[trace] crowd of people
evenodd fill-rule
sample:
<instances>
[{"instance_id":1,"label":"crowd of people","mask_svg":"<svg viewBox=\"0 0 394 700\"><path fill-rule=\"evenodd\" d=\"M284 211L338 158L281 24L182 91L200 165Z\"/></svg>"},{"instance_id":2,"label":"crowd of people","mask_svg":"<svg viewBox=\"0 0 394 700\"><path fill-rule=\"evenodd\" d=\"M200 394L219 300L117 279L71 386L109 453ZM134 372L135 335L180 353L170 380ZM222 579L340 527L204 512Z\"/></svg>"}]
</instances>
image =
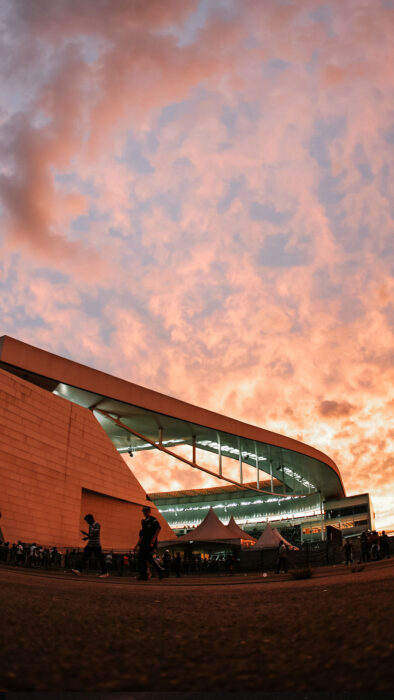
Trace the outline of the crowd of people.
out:
<instances>
[{"instance_id":1,"label":"crowd of people","mask_svg":"<svg viewBox=\"0 0 394 700\"><path fill-rule=\"evenodd\" d=\"M380 536L377 531L368 532L364 531L361 535L359 545L359 563L371 561L376 561L387 558L390 558L390 547L389 538L386 532L383 530ZM344 547L346 561L344 562L348 565L353 564L356 554L355 549L350 538L345 540Z\"/></svg>"},{"instance_id":2,"label":"crowd of people","mask_svg":"<svg viewBox=\"0 0 394 700\"><path fill-rule=\"evenodd\" d=\"M156 575L159 579L172 575L179 577L184 574L196 574L212 572L225 572L231 575L237 570L238 561L234 553L229 553L220 560L216 558L207 559L186 550L182 559L179 551L172 555L168 548L160 558L157 552L158 536L161 528L159 522L152 514L150 506L144 506L139 537L135 547L127 552L102 551L100 536L101 527L92 514L87 514L84 519L87 524L88 530L81 530L82 539L87 542L82 552L77 549L67 549L63 552L58 551L56 546L48 547L35 543L26 543L19 541L11 545L2 538L0 540L0 562L22 567L71 570L76 576L81 576L84 570L96 570L98 563L100 577L107 577L112 573L122 576L133 575L142 580L147 580ZM390 557L390 542L385 530L380 535L375 531L362 533L357 545L349 538L344 541L345 564L352 564L358 553L360 562L374 561ZM284 542L281 542L278 549L277 573L288 571L287 548Z\"/></svg>"},{"instance_id":3,"label":"crowd of people","mask_svg":"<svg viewBox=\"0 0 394 700\"><path fill-rule=\"evenodd\" d=\"M57 570L65 570L80 569L84 552L77 549L67 549L61 552L55 547L44 547L35 543L18 542L11 545L7 542L0 543L0 562L14 566L36 569ZM201 574L222 571L234 572L234 558L232 555L230 561L226 558L222 561L211 561L200 556L184 557L181 552L171 553L167 549L160 557L155 551L153 555L162 569L162 577L179 577L189 574ZM106 569L106 573L118 576L139 576L138 552L132 550L121 552L110 550L103 553ZM97 562L92 556L84 567L91 572L97 572ZM146 574L146 580L156 575L157 567L153 566L153 570L149 567Z\"/></svg>"},{"instance_id":4,"label":"crowd of people","mask_svg":"<svg viewBox=\"0 0 394 700\"><path fill-rule=\"evenodd\" d=\"M19 541L16 543L2 542L0 545L0 561L4 563L9 563L18 566L25 566L33 568L62 568L64 565L64 557L55 546L51 547L45 547L35 543L26 543Z\"/></svg>"}]
</instances>

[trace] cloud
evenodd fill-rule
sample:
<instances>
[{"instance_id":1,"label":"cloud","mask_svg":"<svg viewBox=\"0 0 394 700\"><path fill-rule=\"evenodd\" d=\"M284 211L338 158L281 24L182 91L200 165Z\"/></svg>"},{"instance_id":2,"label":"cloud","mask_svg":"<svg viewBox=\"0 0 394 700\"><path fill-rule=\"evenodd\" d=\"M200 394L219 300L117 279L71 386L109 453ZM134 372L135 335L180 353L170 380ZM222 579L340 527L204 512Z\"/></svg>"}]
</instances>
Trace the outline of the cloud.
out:
<instances>
[{"instance_id":1,"label":"cloud","mask_svg":"<svg viewBox=\"0 0 394 700\"><path fill-rule=\"evenodd\" d=\"M279 233L272 235L265 236L264 244L260 254L259 259L262 265L272 267L292 267L306 264L309 256L308 246L294 250L288 245L291 240L290 234Z\"/></svg>"},{"instance_id":2,"label":"cloud","mask_svg":"<svg viewBox=\"0 0 394 700\"><path fill-rule=\"evenodd\" d=\"M110 129L131 113L131 119L144 118L149 110L185 95L191 87L217 70L222 63L210 46L210 28L206 27L206 50L196 50L196 43L180 51L175 37L162 29L181 25L183 20L195 9L197 3L173 1L169 3L120 3L115 10L110 2L80 4L72 2L65 7L61 2L42 3L38 9L25 1L10 5L11 28L18 32L43 68L44 82L39 82L25 113L11 113L3 128L1 154L7 163L0 178L0 194L6 213L6 224L11 246L25 245L32 253L61 266L78 265L83 257L89 256L104 275L104 259L85 242L68 240L63 230L68 228L66 212L73 205L74 215L85 213L86 202L79 196L79 213L77 209L77 193L64 197L56 190L53 174L54 168L61 171L78 166L78 160L98 155L98 149L107 146ZM96 44L96 62L89 53L90 43L81 41L81 35L103 39L103 43ZM20 70L21 57L14 53L13 71ZM235 37L237 30L233 27L223 45Z\"/></svg>"},{"instance_id":3,"label":"cloud","mask_svg":"<svg viewBox=\"0 0 394 700\"><path fill-rule=\"evenodd\" d=\"M87 0L28 2L7 2L1 26L3 45L1 98L7 109L0 116L0 185L3 249L0 255L0 304L4 332L154 389L300 439L324 451L336 460L348 489L383 488L394 476L390 460L393 371L392 145L391 84L391 10L368 0L360 6L333 2L324 5L251 0L219 3ZM191 475L174 464L164 471L146 457L151 490L186 484Z\"/></svg>"},{"instance_id":4,"label":"cloud","mask_svg":"<svg viewBox=\"0 0 394 700\"><path fill-rule=\"evenodd\" d=\"M4 209L5 230L9 236L8 247L13 248L26 247L29 253L68 271L76 267L81 274L89 275L86 257L99 273L105 275L105 264L98 253L82 241L67 239L63 232L73 218L87 212L87 199L77 192L61 192L57 189L51 170L66 165L80 142L74 133L75 127L76 96L67 87L67 82L65 89L57 95L56 103L51 112L51 124L39 127L32 124L26 114L15 113L2 128L0 151L3 158L3 171L0 177L0 196ZM67 75L72 74L75 80L82 64L74 57L67 67ZM62 67L53 75L53 80L63 82ZM41 98L45 103L45 94Z\"/></svg>"},{"instance_id":5,"label":"cloud","mask_svg":"<svg viewBox=\"0 0 394 700\"><path fill-rule=\"evenodd\" d=\"M323 69L321 78L323 85L328 86L334 86L340 84L344 82L347 76L345 70L339 66L333 65L328 65Z\"/></svg>"}]
</instances>

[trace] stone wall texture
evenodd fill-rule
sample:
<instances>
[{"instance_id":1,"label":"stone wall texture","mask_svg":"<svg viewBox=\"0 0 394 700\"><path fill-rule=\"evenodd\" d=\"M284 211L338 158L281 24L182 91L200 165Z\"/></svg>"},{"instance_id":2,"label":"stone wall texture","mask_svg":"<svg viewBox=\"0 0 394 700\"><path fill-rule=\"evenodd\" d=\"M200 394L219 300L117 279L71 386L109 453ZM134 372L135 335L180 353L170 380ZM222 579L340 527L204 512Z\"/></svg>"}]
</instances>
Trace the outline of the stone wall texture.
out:
<instances>
[{"instance_id":1,"label":"stone wall texture","mask_svg":"<svg viewBox=\"0 0 394 700\"><path fill-rule=\"evenodd\" d=\"M136 544L142 516L141 507L148 504L162 525L160 540L174 539L174 533L152 503L148 501L144 490L119 454L91 411L70 402L0 369L0 510L2 514L2 528L5 539L11 543L18 540L62 548L83 546L79 529L87 529L82 517L89 512L101 523L102 547L118 550L132 548Z\"/></svg>"}]
</instances>

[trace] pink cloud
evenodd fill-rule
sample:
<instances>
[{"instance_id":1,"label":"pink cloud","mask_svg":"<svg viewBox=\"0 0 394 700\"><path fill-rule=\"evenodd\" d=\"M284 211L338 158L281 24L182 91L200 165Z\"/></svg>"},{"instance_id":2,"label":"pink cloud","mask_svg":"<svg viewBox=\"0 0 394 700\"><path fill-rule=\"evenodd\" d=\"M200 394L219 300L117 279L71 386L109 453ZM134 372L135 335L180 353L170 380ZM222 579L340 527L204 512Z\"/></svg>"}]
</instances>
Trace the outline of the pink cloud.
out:
<instances>
[{"instance_id":1,"label":"pink cloud","mask_svg":"<svg viewBox=\"0 0 394 700\"><path fill-rule=\"evenodd\" d=\"M394 291L390 265L392 178L390 174L390 11L370 1L357 8L345 3L330 3L330 17L322 20L313 0L304 3L244 2L209 12L202 28L186 33L199 4L192 2L71 2L19 3L11 24L13 79L22 95L28 82L21 71L28 70L31 85L20 115L10 97L0 180L7 237L2 262L0 304L7 332L142 384L250 422L305 440L336 459L348 489L381 489L394 478L390 437L393 329L390 323L390 306ZM195 475L174 464L163 472L150 452L144 459L151 491L193 483ZM76 349L75 329L84 329Z\"/></svg>"}]
</instances>

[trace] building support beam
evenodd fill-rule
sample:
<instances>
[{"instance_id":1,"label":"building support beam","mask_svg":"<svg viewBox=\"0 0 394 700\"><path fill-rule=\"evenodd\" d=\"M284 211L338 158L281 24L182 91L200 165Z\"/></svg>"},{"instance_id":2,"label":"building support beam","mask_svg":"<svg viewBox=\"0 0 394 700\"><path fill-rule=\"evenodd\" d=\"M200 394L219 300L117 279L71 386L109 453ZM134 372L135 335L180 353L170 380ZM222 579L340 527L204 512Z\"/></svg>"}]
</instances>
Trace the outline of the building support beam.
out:
<instances>
[{"instance_id":1,"label":"building support beam","mask_svg":"<svg viewBox=\"0 0 394 700\"><path fill-rule=\"evenodd\" d=\"M324 519L323 504L323 500L322 495L320 490L319 492L320 508L321 528L321 540L324 541Z\"/></svg>"},{"instance_id":2,"label":"building support beam","mask_svg":"<svg viewBox=\"0 0 394 700\"><path fill-rule=\"evenodd\" d=\"M218 460L219 476L221 479L222 475L222 461L221 442L220 433L218 432L216 432L217 437L218 449Z\"/></svg>"},{"instance_id":3,"label":"building support beam","mask_svg":"<svg viewBox=\"0 0 394 700\"><path fill-rule=\"evenodd\" d=\"M242 443L241 438L238 438L239 458L239 479L241 484L243 484L243 467L242 448Z\"/></svg>"},{"instance_id":4,"label":"building support beam","mask_svg":"<svg viewBox=\"0 0 394 700\"><path fill-rule=\"evenodd\" d=\"M255 440L254 442L254 446L256 465L256 484L258 490L259 488L259 467L258 458L257 445Z\"/></svg>"},{"instance_id":5,"label":"building support beam","mask_svg":"<svg viewBox=\"0 0 394 700\"><path fill-rule=\"evenodd\" d=\"M254 491L271 495L278 495L269 491L245 485L233 479L218 474L207 468L188 459L172 451L131 428L117 417L102 409L96 409L94 410L140 440L149 444L160 451L171 456L188 465L212 476L219 478L247 491Z\"/></svg>"}]
</instances>

